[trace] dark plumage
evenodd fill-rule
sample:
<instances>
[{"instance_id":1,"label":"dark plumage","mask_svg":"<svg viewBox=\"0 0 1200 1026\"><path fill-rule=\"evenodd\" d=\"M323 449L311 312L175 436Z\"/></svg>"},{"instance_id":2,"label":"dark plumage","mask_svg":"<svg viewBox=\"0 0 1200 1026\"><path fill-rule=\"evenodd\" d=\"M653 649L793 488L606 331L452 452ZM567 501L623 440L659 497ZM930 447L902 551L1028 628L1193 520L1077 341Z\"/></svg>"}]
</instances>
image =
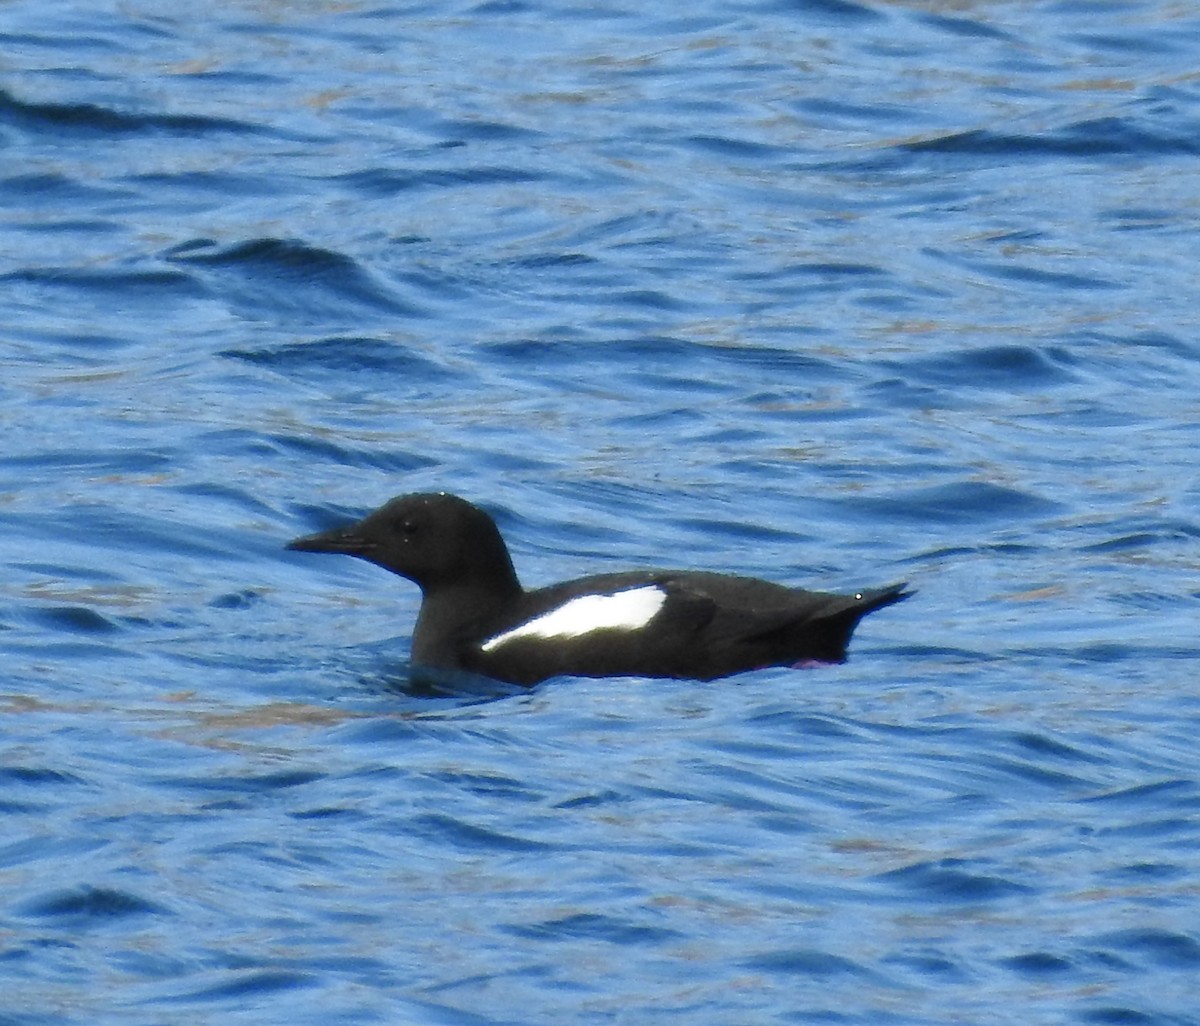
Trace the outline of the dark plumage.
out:
<instances>
[{"instance_id":1,"label":"dark plumage","mask_svg":"<svg viewBox=\"0 0 1200 1026\"><path fill-rule=\"evenodd\" d=\"M708 680L752 669L810 661L841 662L855 625L866 614L909 597L905 583L850 595L804 591L753 578L696 571L650 570L596 575L528 591L519 584L506 544L489 514L464 500L449 494L419 494L397 497L355 524L293 540L287 547L299 551L344 553L365 559L418 584L424 598L413 635L413 664L439 670L468 672L527 686L557 675L670 677Z\"/></svg>"}]
</instances>

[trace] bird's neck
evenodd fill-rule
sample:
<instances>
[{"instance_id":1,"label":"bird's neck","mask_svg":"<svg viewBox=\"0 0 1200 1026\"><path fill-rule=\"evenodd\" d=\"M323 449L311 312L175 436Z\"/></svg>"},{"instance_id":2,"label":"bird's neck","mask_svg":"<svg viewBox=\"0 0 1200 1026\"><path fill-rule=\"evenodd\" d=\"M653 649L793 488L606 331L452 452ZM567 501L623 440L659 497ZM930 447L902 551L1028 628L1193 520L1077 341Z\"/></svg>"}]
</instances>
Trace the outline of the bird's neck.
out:
<instances>
[{"instance_id":1,"label":"bird's neck","mask_svg":"<svg viewBox=\"0 0 1200 1026\"><path fill-rule=\"evenodd\" d=\"M445 669L470 669L463 661L472 648L472 643L524 593L514 572L501 578L484 581L467 581L426 589L414 631L412 656L414 664Z\"/></svg>"}]
</instances>

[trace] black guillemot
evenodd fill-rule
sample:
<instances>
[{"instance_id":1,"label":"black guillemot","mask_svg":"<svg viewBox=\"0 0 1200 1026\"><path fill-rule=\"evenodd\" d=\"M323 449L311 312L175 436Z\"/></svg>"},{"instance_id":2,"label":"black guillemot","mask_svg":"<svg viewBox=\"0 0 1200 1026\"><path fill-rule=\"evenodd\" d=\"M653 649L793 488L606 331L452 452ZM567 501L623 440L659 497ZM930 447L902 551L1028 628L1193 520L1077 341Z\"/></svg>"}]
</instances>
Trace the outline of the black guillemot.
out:
<instances>
[{"instance_id":1,"label":"black guillemot","mask_svg":"<svg viewBox=\"0 0 1200 1026\"><path fill-rule=\"evenodd\" d=\"M775 666L844 661L849 638L862 616L912 595L904 583L848 595L806 591L755 578L697 571L647 570L596 575L528 591L519 582L506 545L491 515L454 494L401 495L350 526L294 539L287 547L298 551L344 553L372 562L419 585L424 596L411 642L414 667L463 672L528 686L555 676L631 676L709 680L749 670Z\"/></svg>"}]
</instances>

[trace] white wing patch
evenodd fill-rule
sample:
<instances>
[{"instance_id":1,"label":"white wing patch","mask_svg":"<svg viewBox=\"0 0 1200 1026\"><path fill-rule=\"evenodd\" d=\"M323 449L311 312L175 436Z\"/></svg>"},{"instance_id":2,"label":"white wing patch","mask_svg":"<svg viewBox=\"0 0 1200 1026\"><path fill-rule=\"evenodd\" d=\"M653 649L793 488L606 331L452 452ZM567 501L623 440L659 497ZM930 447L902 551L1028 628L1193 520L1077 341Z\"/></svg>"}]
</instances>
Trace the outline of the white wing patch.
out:
<instances>
[{"instance_id":1,"label":"white wing patch","mask_svg":"<svg viewBox=\"0 0 1200 1026\"><path fill-rule=\"evenodd\" d=\"M482 651L489 652L511 641L523 638L573 638L601 629L636 630L646 626L660 610L668 594L654 584L612 593L579 596L535 618L492 637L481 645Z\"/></svg>"}]
</instances>

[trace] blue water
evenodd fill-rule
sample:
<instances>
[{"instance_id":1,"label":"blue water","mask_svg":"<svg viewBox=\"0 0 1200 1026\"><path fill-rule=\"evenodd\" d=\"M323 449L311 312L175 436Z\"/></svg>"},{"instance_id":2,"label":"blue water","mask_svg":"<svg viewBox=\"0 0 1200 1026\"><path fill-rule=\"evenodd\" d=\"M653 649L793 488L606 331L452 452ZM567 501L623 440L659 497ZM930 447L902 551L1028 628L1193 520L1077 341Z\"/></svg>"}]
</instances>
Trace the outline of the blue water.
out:
<instances>
[{"instance_id":1,"label":"blue water","mask_svg":"<svg viewBox=\"0 0 1200 1026\"><path fill-rule=\"evenodd\" d=\"M62 2L0 5L1 595L0 1025L363 1024L1180 1024L1200 1022L1200 474L1200 10L1168 0L656 3ZM863 622L847 665L714 682L555 680L532 690L421 691L407 680L416 589L364 563L284 552L286 539L422 488L457 491L495 511L527 584L647 564L689 565L838 590L910 579L920 594Z\"/></svg>"}]
</instances>

